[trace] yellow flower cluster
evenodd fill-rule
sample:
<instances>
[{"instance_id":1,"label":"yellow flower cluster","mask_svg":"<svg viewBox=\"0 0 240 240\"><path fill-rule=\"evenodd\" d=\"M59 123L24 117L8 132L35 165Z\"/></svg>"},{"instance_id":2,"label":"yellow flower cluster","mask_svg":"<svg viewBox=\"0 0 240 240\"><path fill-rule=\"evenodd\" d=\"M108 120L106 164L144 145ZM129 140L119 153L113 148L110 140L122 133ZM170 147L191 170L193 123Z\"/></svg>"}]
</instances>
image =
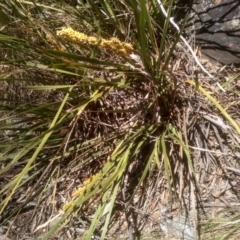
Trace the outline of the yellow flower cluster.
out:
<instances>
[{"instance_id":1,"label":"yellow flower cluster","mask_svg":"<svg viewBox=\"0 0 240 240\"><path fill-rule=\"evenodd\" d=\"M46 38L49 43L57 50L64 51L65 49L65 47L63 46L58 42L51 36L50 35L46 35Z\"/></svg>"},{"instance_id":2,"label":"yellow flower cluster","mask_svg":"<svg viewBox=\"0 0 240 240\"><path fill-rule=\"evenodd\" d=\"M57 32L57 35L62 37L71 42L77 44L88 44L94 46L99 46L100 49L109 50L119 55L125 55L125 56L129 54L133 51L133 47L132 45L128 43L122 42L116 38L112 38L108 40L101 38L99 39L95 37L85 35L85 34L76 31L71 28L65 28Z\"/></svg>"},{"instance_id":3,"label":"yellow flower cluster","mask_svg":"<svg viewBox=\"0 0 240 240\"><path fill-rule=\"evenodd\" d=\"M94 175L84 181L83 183L83 187L81 187L72 193L72 197L75 198L79 196L85 192L87 188L87 187L92 181L96 175ZM68 201L70 202L65 203L62 208L65 211L70 207L73 205L73 201ZM99 181L98 181L94 184L96 185Z\"/></svg>"},{"instance_id":4,"label":"yellow flower cluster","mask_svg":"<svg viewBox=\"0 0 240 240\"><path fill-rule=\"evenodd\" d=\"M65 203L62 208L64 211L65 211L73 205L73 201L71 201L66 203Z\"/></svg>"},{"instance_id":5,"label":"yellow flower cluster","mask_svg":"<svg viewBox=\"0 0 240 240\"><path fill-rule=\"evenodd\" d=\"M118 39L116 38L112 38L109 40L102 39L101 43L100 44L100 48L104 49L109 50L116 53L116 54L123 55L125 56L130 54L133 50L133 46L131 44L122 42Z\"/></svg>"}]
</instances>

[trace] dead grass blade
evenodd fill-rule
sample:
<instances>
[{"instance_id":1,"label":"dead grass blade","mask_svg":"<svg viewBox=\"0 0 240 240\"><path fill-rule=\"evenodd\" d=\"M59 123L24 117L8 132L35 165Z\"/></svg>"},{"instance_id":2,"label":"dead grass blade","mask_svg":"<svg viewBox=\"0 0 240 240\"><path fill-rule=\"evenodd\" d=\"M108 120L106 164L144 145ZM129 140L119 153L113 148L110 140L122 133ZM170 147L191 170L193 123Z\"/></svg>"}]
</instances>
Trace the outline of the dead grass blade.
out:
<instances>
[{"instance_id":1,"label":"dead grass blade","mask_svg":"<svg viewBox=\"0 0 240 240\"><path fill-rule=\"evenodd\" d=\"M195 86L195 88L204 94L218 109L221 113L231 124L237 132L239 135L240 133L240 128L238 124L236 122L226 111L217 101L214 97L213 97L202 87L191 80L187 80L188 83L194 86Z\"/></svg>"}]
</instances>

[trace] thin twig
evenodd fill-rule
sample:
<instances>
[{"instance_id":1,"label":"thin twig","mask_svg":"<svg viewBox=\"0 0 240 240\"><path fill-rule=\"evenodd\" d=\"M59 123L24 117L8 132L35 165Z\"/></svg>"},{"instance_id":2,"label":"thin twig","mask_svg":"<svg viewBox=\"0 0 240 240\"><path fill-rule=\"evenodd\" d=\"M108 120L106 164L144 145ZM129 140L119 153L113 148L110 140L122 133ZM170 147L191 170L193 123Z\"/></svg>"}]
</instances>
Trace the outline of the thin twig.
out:
<instances>
[{"instance_id":1,"label":"thin twig","mask_svg":"<svg viewBox=\"0 0 240 240\"><path fill-rule=\"evenodd\" d=\"M226 166L226 170L236 173L238 175L240 175L240 170L235 168L227 167Z\"/></svg>"}]
</instances>

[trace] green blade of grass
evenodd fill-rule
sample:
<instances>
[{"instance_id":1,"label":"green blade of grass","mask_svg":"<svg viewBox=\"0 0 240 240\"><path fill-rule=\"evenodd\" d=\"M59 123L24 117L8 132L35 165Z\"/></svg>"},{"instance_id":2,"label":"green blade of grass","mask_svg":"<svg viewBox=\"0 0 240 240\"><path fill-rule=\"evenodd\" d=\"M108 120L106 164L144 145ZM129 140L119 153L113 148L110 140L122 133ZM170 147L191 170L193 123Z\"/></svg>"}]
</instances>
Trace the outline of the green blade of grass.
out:
<instances>
[{"instance_id":1,"label":"green blade of grass","mask_svg":"<svg viewBox=\"0 0 240 240\"><path fill-rule=\"evenodd\" d=\"M26 165L23 169L15 178L11 183L11 192L7 198L6 202L5 203L2 207L0 211L0 215L7 205L7 204L12 197L22 180L25 175L29 170L29 169L33 162L35 160L39 153L40 152L50 136L51 136L52 132L51 130L50 132L45 135L34 153ZM52 122L50 126L50 128L54 127L67 100L69 95L69 94L70 93L66 94L65 99L63 100L61 105ZM70 92L73 89L69 89Z\"/></svg>"}]
</instances>

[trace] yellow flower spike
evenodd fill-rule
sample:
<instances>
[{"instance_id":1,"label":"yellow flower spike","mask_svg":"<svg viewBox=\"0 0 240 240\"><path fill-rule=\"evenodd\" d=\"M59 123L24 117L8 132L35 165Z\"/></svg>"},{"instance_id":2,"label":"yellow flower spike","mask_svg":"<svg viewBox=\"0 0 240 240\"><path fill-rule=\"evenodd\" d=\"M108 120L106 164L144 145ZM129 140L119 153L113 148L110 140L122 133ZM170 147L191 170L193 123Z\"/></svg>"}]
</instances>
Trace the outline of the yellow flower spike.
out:
<instances>
[{"instance_id":1,"label":"yellow flower spike","mask_svg":"<svg viewBox=\"0 0 240 240\"><path fill-rule=\"evenodd\" d=\"M107 49L111 47L111 45L110 41L103 39L102 40L100 44L100 48Z\"/></svg>"},{"instance_id":2,"label":"yellow flower spike","mask_svg":"<svg viewBox=\"0 0 240 240\"><path fill-rule=\"evenodd\" d=\"M72 197L77 197L81 195L86 189L87 185L89 185L93 180L96 175L94 175L90 177L83 182L83 184L84 186L80 188L74 192L73 191Z\"/></svg>"},{"instance_id":3,"label":"yellow flower spike","mask_svg":"<svg viewBox=\"0 0 240 240\"><path fill-rule=\"evenodd\" d=\"M120 55L127 55L127 53L126 49L119 49L118 52Z\"/></svg>"},{"instance_id":4,"label":"yellow flower spike","mask_svg":"<svg viewBox=\"0 0 240 240\"><path fill-rule=\"evenodd\" d=\"M60 36L71 42L75 43L79 44L77 43L82 43L84 44L88 42L87 39L88 41L88 36L82 33L80 33L76 31L75 31L71 28L66 28L64 29L63 29L59 31L57 31L57 36Z\"/></svg>"},{"instance_id":5,"label":"yellow flower spike","mask_svg":"<svg viewBox=\"0 0 240 240\"><path fill-rule=\"evenodd\" d=\"M100 49L109 50L117 54L124 55L130 54L133 50L133 46L131 44L122 42L118 39L113 37L108 40L104 39L98 39L94 37L85 35L85 34L75 31L72 28L68 27L70 28L66 28L59 31L57 31L57 35L62 37L71 42L77 44L81 44L98 45L99 41L100 41L99 47Z\"/></svg>"},{"instance_id":6,"label":"yellow flower spike","mask_svg":"<svg viewBox=\"0 0 240 240\"><path fill-rule=\"evenodd\" d=\"M84 192L86 189L86 187L82 187L76 190L76 191L72 193L72 197L77 197L81 195L83 192L84 194Z\"/></svg>"},{"instance_id":7,"label":"yellow flower spike","mask_svg":"<svg viewBox=\"0 0 240 240\"><path fill-rule=\"evenodd\" d=\"M109 41L114 44L120 44L121 46L122 43L119 39L112 37Z\"/></svg>"},{"instance_id":8,"label":"yellow flower spike","mask_svg":"<svg viewBox=\"0 0 240 240\"><path fill-rule=\"evenodd\" d=\"M88 37L88 43L91 45L97 45L98 41L97 38L93 37Z\"/></svg>"},{"instance_id":9,"label":"yellow flower spike","mask_svg":"<svg viewBox=\"0 0 240 240\"><path fill-rule=\"evenodd\" d=\"M84 187L85 186L91 183L94 178L96 175L93 175L87 179L83 182Z\"/></svg>"},{"instance_id":10,"label":"yellow flower spike","mask_svg":"<svg viewBox=\"0 0 240 240\"><path fill-rule=\"evenodd\" d=\"M46 38L49 43L57 50L64 51L65 49L65 47L63 46L52 37L50 35L46 35Z\"/></svg>"},{"instance_id":11,"label":"yellow flower spike","mask_svg":"<svg viewBox=\"0 0 240 240\"><path fill-rule=\"evenodd\" d=\"M66 203L62 206L63 211L64 210L65 211L70 208L73 204L73 201L70 201Z\"/></svg>"},{"instance_id":12,"label":"yellow flower spike","mask_svg":"<svg viewBox=\"0 0 240 240\"><path fill-rule=\"evenodd\" d=\"M133 51L133 47L132 44L126 43L124 43L124 48L125 48L127 52L132 52Z\"/></svg>"}]
</instances>

